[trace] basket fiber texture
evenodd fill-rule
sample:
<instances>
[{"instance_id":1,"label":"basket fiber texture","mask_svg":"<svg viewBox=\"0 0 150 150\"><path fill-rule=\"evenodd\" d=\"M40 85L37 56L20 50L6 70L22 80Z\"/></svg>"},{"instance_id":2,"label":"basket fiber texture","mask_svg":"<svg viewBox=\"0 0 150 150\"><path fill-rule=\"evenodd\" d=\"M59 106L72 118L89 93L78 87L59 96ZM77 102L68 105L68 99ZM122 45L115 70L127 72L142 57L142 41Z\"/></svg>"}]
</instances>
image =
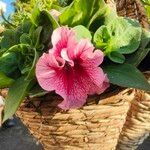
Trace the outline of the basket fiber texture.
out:
<instances>
[{"instance_id":1,"label":"basket fiber texture","mask_svg":"<svg viewBox=\"0 0 150 150\"><path fill-rule=\"evenodd\" d=\"M26 99L19 109L16 114L28 128L33 135L43 144L45 150L97 150L115 150L118 143L118 150L133 149L138 146L146 135L146 133L150 128L150 111L150 102L149 95L137 90L129 89L120 92L106 93L100 96L95 96L89 97L87 104L83 108L66 111L63 111L56 106L60 103L62 99L58 96L54 94L48 95L42 98L35 98L31 100ZM139 0L121 0L117 2L117 6L118 14L120 15L138 19L144 28L148 28L148 24L144 9Z\"/></svg>"},{"instance_id":2,"label":"basket fiber texture","mask_svg":"<svg viewBox=\"0 0 150 150\"><path fill-rule=\"evenodd\" d=\"M109 95L108 98L97 97L93 97L89 98L89 102L81 109L77 109L73 110L65 111L60 110L57 106L61 99L57 96L49 96L43 99L43 103L40 99L35 99L29 102L25 101L17 113L17 115L29 129L34 136L40 140L43 145L45 149L50 150L81 150L79 149L92 150L99 149L100 147L104 150L110 150L115 149L118 141L119 136L125 121L128 110L129 110L130 104L128 101L134 99L134 94L127 90L112 96ZM101 99L98 104L95 103Z\"/></svg>"},{"instance_id":3,"label":"basket fiber texture","mask_svg":"<svg viewBox=\"0 0 150 150\"><path fill-rule=\"evenodd\" d=\"M123 127L123 129L120 135L118 146L118 150L135 150L143 141L150 133L150 92L149 94L142 91L136 90L135 93L134 100L132 101L130 109L127 116L126 121ZM148 80L150 84L150 72L147 72L146 75L148 79Z\"/></svg>"},{"instance_id":4,"label":"basket fiber texture","mask_svg":"<svg viewBox=\"0 0 150 150\"><path fill-rule=\"evenodd\" d=\"M146 15L145 10L140 0L117 0L117 6L118 14L121 16L125 16L130 18L139 20L139 21L143 27L148 29L150 26L148 22L148 19ZM112 0L107 0L110 1Z\"/></svg>"}]
</instances>

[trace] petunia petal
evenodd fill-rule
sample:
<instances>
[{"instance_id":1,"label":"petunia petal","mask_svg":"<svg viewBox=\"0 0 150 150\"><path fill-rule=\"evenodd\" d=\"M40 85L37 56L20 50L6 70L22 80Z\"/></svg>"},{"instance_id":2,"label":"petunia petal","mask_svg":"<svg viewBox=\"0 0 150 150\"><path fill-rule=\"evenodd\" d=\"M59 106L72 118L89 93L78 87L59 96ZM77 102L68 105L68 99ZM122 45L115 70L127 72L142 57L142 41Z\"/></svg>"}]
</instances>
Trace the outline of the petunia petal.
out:
<instances>
[{"instance_id":1,"label":"petunia petal","mask_svg":"<svg viewBox=\"0 0 150 150\"><path fill-rule=\"evenodd\" d=\"M74 62L71 60L70 59L68 56L67 49L65 48L61 50L61 57L66 61L72 66L74 66Z\"/></svg>"},{"instance_id":2,"label":"petunia petal","mask_svg":"<svg viewBox=\"0 0 150 150\"><path fill-rule=\"evenodd\" d=\"M102 93L110 86L109 81L107 78L106 74L105 77L105 78L102 84L100 85L99 83L97 86L97 84L93 82L93 85L92 83L91 81L90 88L88 94L90 95L97 94L101 94Z\"/></svg>"},{"instance_id":3,"label":"petunia petal","mask_svg":"<svg viewBox=\"0 0 150 150\"><path fill-rule=\"evenodd\" d=\"M88 74L86 69L85 71L84 68L80 68L82 69L73 70L73 72L64 74L65 80L64 77L62 81L59 82L63 85L63 87L56 89L56 93L60 95L64 98L64 100L63 102L59 104L59 107L66 110L68 109L75 108L80 108L86 101L88 94L100 94L106 90L106 87L107 89L109 85L106 79L106 75L104 74L100 68L95 69L95 70L92 74Z\"/></svg>"},{"instance_id":4,"label":"petunia petal","mask_svg":"<svg viewBox=\"0 0 150 150\"><path fill-rule=\"evenodd\" d=\"M90 43L88 39L84 39L80 40L80 41L72 51L72 49L68 49L68 54L71 59L75 59L80 57L82 53L83 54L85 53L83 52L90 53L88 52L92 53L94 49L93 45Z\"/></svg>"},{"instance_id":5,"label":"petunia petal","mask_svg":"<svg viewBox=\"0 0 150 150\"><path fill-rule=\"evenodd\" d=\"M67 73L64 74L65 80L64 79L62 83L61 83L64 87L60 89L60 87L59 86L57 90L56 88L56 93L62 96L64 99L58 106L63 109L66 110L73 108L78 108L82 106L84 106L82 105L86 102L87 96L88 86L83 82L86 82L86 76L84 79L83 73L81 76L78 72L74 72L74 71L70 73L65 72ZM63 88L63 92L62 90Z\"/></svg>"},{"instance_id":6,"label":"petunia petal","mask_svg":"<svg viewBox=\"0 0 150 150\"><path fill-rule=\"evenodd\" d=\"M94 52L90 54L91 53L87 54L89 53L83 53L85 54L81 56L81 60L82 59L85 64L86 62L86 65L98 66L102 63L104 59L104 55L102 51L100 50L95 50Z\"/></svg>"},{"instance_id":7,"label":"petunia petal","mask_svg":"<svg viewBox=\"0 0 150 150\"><path fill-rule=\"evenodd\" d=\"M65 61L62 60L61 63L63 64L59 65L59 64L55 58L51 53L46 54L45 52L40 59L38 61L36 65L36 76L39 83L41 87L47 91L51 91L55 89L52 83L54 83L55 80L56 82L57 77L57 73L64 65Z\"/></svg>"},{"instance_id":8,"label":"petunia petal","mask_svg":"<svg viewBox=\"0 0 150 150\"><path fill-rule=\"evenodd\" d=\"M73 49L76 44L75 38L74 34L75 35L74 31L68 29L70 28L67 27L59 27L61 28L57 28L56 31L55 29L52 35L52 39L53 49L55 49L54 54L56 56L60 56L61 52L62 49L65 48L73 50Z\"/></svg>"}]
</instances>

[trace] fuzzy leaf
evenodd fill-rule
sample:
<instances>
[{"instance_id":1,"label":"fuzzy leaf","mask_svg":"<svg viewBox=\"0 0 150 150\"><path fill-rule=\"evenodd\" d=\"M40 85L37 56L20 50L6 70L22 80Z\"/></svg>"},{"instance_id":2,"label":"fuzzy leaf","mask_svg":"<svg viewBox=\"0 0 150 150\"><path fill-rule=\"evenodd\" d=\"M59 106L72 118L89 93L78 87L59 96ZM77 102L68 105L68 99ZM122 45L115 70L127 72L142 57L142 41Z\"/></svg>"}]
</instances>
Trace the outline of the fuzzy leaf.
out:
<instances>
[{"instance_id":1,"label":"fuzzy leaf","mask_svg":"<svg viewBox=\"0 0 150 150\"><path fill-rule=\"evenodd\" d=\"M135 67L129 64L124 64L120 65L116 64L117 65L108 65L103 68L105 73L107 73L108 77L110 81L110 83L123 87L135 88L147 91L150 91L150 85L142 73Z\"/></svg>"},{"instance_id":2,"label":"fuzzy leaf","mask_svg":"<svg viewBox=\"0 0 150 150\"><path fill-rule=\"evenodd\" d=\"M125 59L124 55L121 54L116 51L111 52L108 56L110 59L111 60L114 62L119 63L124 63Z\"/></svg>"},{"instance_id":3,"label":"fuzzy leaf","mask_svg":"<svg viewBox=\"0 0 150 150\"><path fill-rule=\"evenodd\" d=\"M117 57L118 56L118 60L121 58L123 63L123 57L121 54L130 54L136 51L138 48L140 44L142 31L142 28L141 28L139 23L134 20L128 19L121 17L116 17L116 19L110 20L107 25L104 25L99 28L94 35L94 42L96 45L96 47L101 49L112 61L117 62L115 61ZM114 51L118 53L118 55L117 55L113 55L110 53L114 52ZM114 58L112 57L114 56ZM120 57L121 55L122 57ZM120 55L119 54L120 52Z\"/></svg>"},{"instance_id":4,"label":"fuzzy leaf","mask_svg":"<svg viewBox=\"0 0 150 150\"><path fill-rule=\"evenodd\" d=\"M145 57L146 57L150 50L150 32L145 30L143 30L142 35L142 37L140 45L137 51L127 57L126 62L133 65L137 67Z\"/></svg>"},{"instance_id":5,"label":"fuzzy leaf","mask_svg":"<svg viewBox=\"0 0 150 150\"><path fill-rule=\"evenodd\" d=\"M91 40L92 38L90 31L88 29L81 25L77 25L79 26L76 26L72 29L75 30L76 34L76 38L79 42L80 40L81 39L87 39Z\"/></svg>"}]
</instances>

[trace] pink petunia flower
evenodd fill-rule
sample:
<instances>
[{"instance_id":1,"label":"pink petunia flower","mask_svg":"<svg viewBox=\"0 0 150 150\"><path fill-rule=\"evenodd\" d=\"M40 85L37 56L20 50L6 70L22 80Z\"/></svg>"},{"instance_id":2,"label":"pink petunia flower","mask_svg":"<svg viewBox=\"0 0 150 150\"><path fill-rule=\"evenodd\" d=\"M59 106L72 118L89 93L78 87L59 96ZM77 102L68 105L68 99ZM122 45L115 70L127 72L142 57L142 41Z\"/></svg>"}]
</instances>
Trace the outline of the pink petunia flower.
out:
<instances>
[{"instance_id":1,"label":"pink petunia flower","mask_svg":"<svg viewBox=\"0 0 150 150\"><path fill-rule=\"evenodd\" d=\"M51 91L56 90L54 91L65 99L59 104L59 107L65 110L72 108L78 108L82 106L86 101L88 95L95 94L100 94L104 92L109 86L109 82L107 76L99 66L103 61L103 53L99 50L95 50L91 42L87 39L83 39L76 43L75 36L75 32L66 27L60 27L53 32L52 39L53 48L49 50L49 53L44 53L37 63L36 68L36 76L39 83L42 88L47 91Z\"/></svg>"}]
</instances>

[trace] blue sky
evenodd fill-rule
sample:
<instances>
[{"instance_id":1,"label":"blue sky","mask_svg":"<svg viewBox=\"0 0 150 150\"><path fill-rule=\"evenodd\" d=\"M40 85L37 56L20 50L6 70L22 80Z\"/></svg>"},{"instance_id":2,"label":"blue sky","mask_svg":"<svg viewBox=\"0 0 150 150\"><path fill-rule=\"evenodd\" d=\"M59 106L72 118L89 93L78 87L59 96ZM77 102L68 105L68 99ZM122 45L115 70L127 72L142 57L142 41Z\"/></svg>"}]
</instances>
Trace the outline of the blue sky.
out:
<instances>
[{"instance_id":1,"label":"blue sky","mask_svg":"<svg viewBox=\"0 0 150 150\"><path fill-rule=\"evenodd\" d=\"M16 0L0 0L1 1L6 3L7 5L6 11L7 10L5 13L5 15L7 18L10 14L11 13L14 11L13 6L10 4Z\"/></svg>"}]
</instances>

